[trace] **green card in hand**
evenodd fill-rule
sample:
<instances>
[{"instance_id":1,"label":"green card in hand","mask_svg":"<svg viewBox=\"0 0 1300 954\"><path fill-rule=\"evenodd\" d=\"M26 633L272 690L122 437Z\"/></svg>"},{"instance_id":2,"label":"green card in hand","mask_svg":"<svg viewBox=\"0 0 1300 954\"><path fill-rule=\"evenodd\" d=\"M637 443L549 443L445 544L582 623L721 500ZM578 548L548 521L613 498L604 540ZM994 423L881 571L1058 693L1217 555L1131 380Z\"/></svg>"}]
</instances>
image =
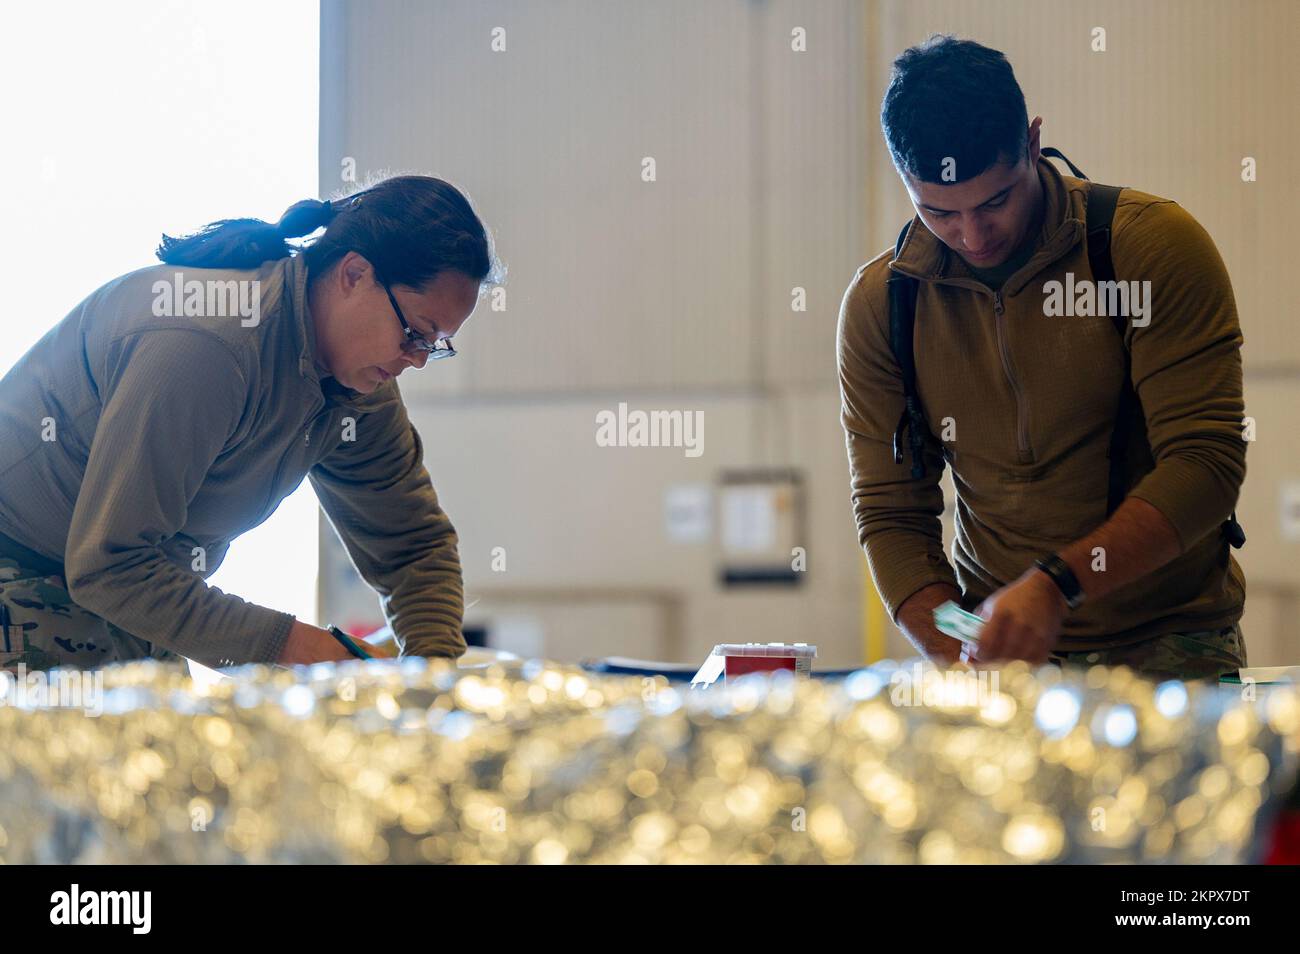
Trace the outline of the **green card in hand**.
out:
<instances>
[{"instance_id":1,"label":"green card in hand","mask_svg":"<svg viewBox=\"0 0 1300 954\"><path fill-rule=\"evenodd\" d=\"M980 633L985 621L980 617L964 610L954 602L948 601L934 609L935 626L944 634L971 644L978 644Z\"/></svg>"}]
</instances>

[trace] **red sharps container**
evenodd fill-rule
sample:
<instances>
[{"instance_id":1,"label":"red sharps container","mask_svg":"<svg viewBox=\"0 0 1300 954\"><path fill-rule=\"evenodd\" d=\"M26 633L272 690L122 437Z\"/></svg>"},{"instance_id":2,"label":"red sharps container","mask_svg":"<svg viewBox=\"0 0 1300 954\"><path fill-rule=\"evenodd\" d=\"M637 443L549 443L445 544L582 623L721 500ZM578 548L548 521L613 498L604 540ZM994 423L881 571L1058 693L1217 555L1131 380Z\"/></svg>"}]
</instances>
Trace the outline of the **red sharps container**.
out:
<instances>
[{"instance_id":1,"label":"red sharps container","mask_svg":"<svg viewBox=\"0 0 1300 954\"><path fill-rule=\"evenodd\" d=\"M692 680L692 685L711 685L721 677L735 677L749 673L787 670L803 676L810 676L812 659L816 656L816 647L801 643L745 643L741 644L718 644Z\"/></svg>"}]
</instances>

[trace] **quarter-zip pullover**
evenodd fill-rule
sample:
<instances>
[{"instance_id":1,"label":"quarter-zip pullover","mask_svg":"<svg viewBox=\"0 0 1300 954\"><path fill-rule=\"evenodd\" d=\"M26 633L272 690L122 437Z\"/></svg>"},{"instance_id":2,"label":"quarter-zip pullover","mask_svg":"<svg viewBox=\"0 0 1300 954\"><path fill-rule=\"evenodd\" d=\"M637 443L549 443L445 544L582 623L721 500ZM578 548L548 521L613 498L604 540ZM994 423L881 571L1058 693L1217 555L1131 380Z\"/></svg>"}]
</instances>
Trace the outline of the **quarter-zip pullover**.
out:
<instances>
[{"instance_id":1,"label":"quarter-zip pullover","mask_svg":"<svg viewBox=\"0 0 1300 954\"><path fill-rule=\"evenodd\" d=\"M1062 650L1091 649L1126 644L1169 633L1226 627L1241 618L1245 589L1243 574L1219 528L1235 506L1245 471L1240 328L1229 278L1213 241L1193 217L1173 201L1128 188L1120 194L1110 243L1117 281L1150 281L1149 320L1126 321L1123 344L1109 316L1049 315L1053 281L1074 289L1092 280L1086 246L1087 184L1039 160L1045 203L1036 252L995 292L916 219L896 259L887 251L859 269L845 295L839 319L837 351L853 510L872 574L892 619L909 596L935 582L958 585L969 608L1021 575L1036 559L1087 535L1107 520L1108 453L1124 371L1123 346L1131 352L1132 380L1144 414L1150 453L1135 450L1128 460L1128 493L1157 507L1177 531L1182 553L1162 568L1073 612L1064 622ZM935 439L927 442L927 476L912 480L910 459L895 463L891 441L903 407L901 374L890 348L886 280L892 269L919 279L914 336L918 394ZM944 506L939 480L945 463L952 468L956 497L952 564L943 553L940 517Z\"/></svg>"}]
</instances>

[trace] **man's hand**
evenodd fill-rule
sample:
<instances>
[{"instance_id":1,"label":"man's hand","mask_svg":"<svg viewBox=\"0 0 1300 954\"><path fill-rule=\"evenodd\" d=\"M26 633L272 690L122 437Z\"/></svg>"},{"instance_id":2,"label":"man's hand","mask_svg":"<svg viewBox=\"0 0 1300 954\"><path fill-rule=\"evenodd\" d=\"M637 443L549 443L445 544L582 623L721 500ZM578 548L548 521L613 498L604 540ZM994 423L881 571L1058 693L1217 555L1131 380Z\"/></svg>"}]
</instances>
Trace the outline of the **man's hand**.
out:
<instances>
[{"instance_id":1,"label":"man's hand","mask_svg":"<svg viewBox=\"0 0 1300 954\"><path fill-rule=\"evenodd\" d=\"M1061 625L1068 608L1065 597L1050 576L1033 566L1015 581L993 593L981 603L975 612L986 620L980 635L978 646L971 649L971 658L983 663L1001 660L1023 660L1036 664L1045 663L1060 637Z\"/></svg>"},{"instance_id":2,"label":"man's hand","mask_svg":"<svg viewBox=\"0 0 1300 954\"><path fill-rule=\"evenodd\" d=\"M959 590L948 584L936 583L925 587L904 601L897 612L897 623L910 642L929 660L939 666L951 666L961 661L962 642L939 631L934 622L934 609L948 600L960 603L961 595Z\"/></svg>"}]
</instances>

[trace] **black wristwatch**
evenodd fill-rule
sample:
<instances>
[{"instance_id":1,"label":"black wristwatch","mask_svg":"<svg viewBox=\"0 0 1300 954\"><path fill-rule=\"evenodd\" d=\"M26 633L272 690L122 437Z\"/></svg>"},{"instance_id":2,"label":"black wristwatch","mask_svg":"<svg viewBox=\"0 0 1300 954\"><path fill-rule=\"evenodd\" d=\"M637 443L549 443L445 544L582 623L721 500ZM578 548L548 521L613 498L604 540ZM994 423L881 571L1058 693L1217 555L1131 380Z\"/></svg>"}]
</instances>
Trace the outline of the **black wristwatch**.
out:
<instances>
[{"instance_id":1,"label":"black wristwatch","mask_svg":"<svg viewBox=\"0 0 1300 954\"><path fill-rule=\"evenodd\" d=\"M1064 597L1070 610L1078 608L1084 601L1084 594L1077 578L1071 569L1059 555L1053 554L1035 560L1035 566L1047 574L1054 581Z\"/></svg>"}]
</instances>

